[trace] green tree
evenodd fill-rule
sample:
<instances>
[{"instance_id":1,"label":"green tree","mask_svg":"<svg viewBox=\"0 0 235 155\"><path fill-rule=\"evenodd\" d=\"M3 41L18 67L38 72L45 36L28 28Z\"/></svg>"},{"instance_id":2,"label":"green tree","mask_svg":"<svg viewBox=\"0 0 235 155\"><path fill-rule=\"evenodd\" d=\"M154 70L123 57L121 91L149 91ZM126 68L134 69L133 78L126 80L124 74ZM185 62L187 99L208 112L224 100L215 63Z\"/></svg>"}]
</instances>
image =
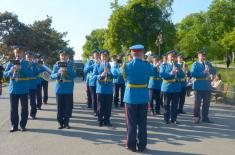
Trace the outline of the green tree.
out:
<instances>
[{"instance_id":1,"label":"green tree","mask_svg":"<svg viewBox=\"0 0 235 155\"><path fill-rule=\"evenodd\" d=\"M44 20L39 21L35 21L32 25L26 25L18 20L18 16L15 14L8 12L2 12L4 13L0 13L0 60L5 60L9 59L12 55L12 52L8 52L11 50L10 46L16 44L22 44L26 45L26 48L30 50L39 51L41 55L48 58L49 62L50 63L54 63L58 58L58 52L57 54L58 49L67 48L69 48L71 52L70 53L70 57L72 58L73 57L75 53L73 49L69 47L68 46L68 41L65 41L64 38L65 37L67 33L61 33L57 31L53 28L51 26L52 22L52 18L48 17Z\"/></svg>"},{"instance_id":2,"label":"green tree","mask_svg":"<svg viewBox=\"0 0 235 155\"><path fill-rule=\"evenodd\" d=\"M84 50L83 57L87 58L91 52L92 51L96 49L102 50L103 49L104 49L105 36L104 36L106 32L106 29L97 29L90 32L92 33L86 36L86 42L83 47L83 52Z\"/></svg>"},{"instance_id":3,"label":"green tree","mask_svg":"<svg viewBox=\"0 0 235 155\"><path fill-rule=\"evenodd\" d=\"M220 41L223 46L227 52L234 52L235 50L235 27L232 29L234 30L226 34L225 35L223 39L220 40L222 41Z\"/></svg>"},{"instance_id":4,"label":"green tree","mask_svg":"<svg viewBox=\"0 0 235 155\"><path fill-rule=\"evenodd\" d=\"M58 50L61 49L66 48L68 45L68 41L65 41L64 38L67 34L66 32L62 33L61 33L57 31L53 28L51 26L52 22L52 18L51 17L47 17L45 20L37 21L36 20L33 24L29 26L32 32L31 35L31 41L29 45L27 45L31 47L29 48L36 51L39 51L42 56L50 57L50 62L48 63L52 63L55 62L58 58ZM76 53L74 52L69 56L72 57Z\"/></svg>"},{"instance_id":5,"label":"green tree","mask_svg":"<svg viewBox=\"0 0 235 155\"><path fill-rule=\"evenodd\" d=\"M12 53L8 51L12 50L11 49L10 46L16 44L27 44L30 42L30 38L29 36L31 31L29 27L22 23L18 20L18 16L12 13L8 12L5 12L1 13L0 11L0 55L2 56L0 56L2 60L6 60L10 58L8 57L12 57Z\"/></svg>"},{"instance_id":6,"label":"green tree","mask_svg":"<svg viewBox=\"0 0 235 155\"><path fill-rule=\"evenodd\" d=\"M212 4L210 5L209 9L206 14L207 16L207 20L210 33L210 38L216 41L222 38L223 38L224 34L225 34L233 30L233 28L235 25L235 1L233 0L213 0Z\"/></svg>"},{"instance_id":7,"label":"green tree","mask_svg":"<svg viewBox=\"0 0 235 155\"><path fill-rule=\"evenodd\" d=\"M108 29L105 35L105 47L111 50L115 54L122 52L126 52L122 50L133 44L138 43L144 44L147 50L156 51L156 47L155 43L156 37L161 31L163 34L163 40L164 42L162 50L170 49L174 47L175 35L175 27L169 19L170 12L169 11L169 6L172 1L161 1L161 3L157 0L131 0L126 4L128 5L116 7L111 16L109 20Z\"/></svg>"},{"instance_id":8,"label":"green tree","mask_svg":"<svg viewBox=\"0 0 235 155\"><path fill-rule=\"evenodd\" d=\"M235 26L235 0L214 0L210 6L208 11L204 13L197 13L189 15L182 20L181 23L177 24L177 37L178 39L177 48L181 50L188 56L192 56L195 51L203 47L205 47L208 52L208 56L212 58L216 55L218 59L222 57L229 51L226 50L231 50L231 44L228 43L231 38L232 31ZM226 39L223 38L226 37Z\"/></svg>"},{"instance_id":9,"label":"green tree","mask_svg":"<svg viewBox=\"0 0 235 155\"><path fill-rule=\"evenodd\" d=\"M178 40L177 49L181 51L185 54L186 57L190 57L194 56L196 51L197 51L203 47L208 46L210 43L208 36L209 36L208 31L208 27L206 21L205 14L203 13L195 13L190 15L189 15L182 20L181 23L177 24L177 34Z\"/></svg>"}]
</instances>

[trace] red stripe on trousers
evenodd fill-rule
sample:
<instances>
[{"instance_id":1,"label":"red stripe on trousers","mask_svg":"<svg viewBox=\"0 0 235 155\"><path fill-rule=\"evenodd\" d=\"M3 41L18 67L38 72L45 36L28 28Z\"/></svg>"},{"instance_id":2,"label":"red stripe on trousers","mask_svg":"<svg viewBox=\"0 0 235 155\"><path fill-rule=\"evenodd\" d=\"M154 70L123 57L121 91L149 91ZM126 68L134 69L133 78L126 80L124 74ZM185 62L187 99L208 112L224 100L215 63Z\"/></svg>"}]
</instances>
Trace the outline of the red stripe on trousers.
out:
<instances>
[{"instance_id":1,"label":"red stripe on trousers","mask_svg":"<svg viewBox=\"0 0 235 155\"><path fill-rule=\"evenodd\" d=\"M126 104L125 106L125 113L126 117L125 115L126 121L126 130L127 128L126 135L126 139L125 144L127 148L128 144L127 146L128 142L128 108Z\"/></svg>"}]
</instances>

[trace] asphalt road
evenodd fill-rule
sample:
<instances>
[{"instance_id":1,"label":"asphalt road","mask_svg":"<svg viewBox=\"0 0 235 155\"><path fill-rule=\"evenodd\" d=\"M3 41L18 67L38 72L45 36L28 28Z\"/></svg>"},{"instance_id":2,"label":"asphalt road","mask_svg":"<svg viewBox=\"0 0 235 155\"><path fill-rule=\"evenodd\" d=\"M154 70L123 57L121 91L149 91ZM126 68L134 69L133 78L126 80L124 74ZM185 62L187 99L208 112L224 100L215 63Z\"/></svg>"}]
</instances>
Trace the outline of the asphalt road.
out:
<instances>
[{"instance_id":1,"label":"asphalt road","mask_svg":"<svg viewBox=\"0 0 235 155\"><path fill-rule=\"evenodd\" d=\"M125 149L124 142L126 133L124 109L120 108L113 108L111 122L112 120L113 127L98 127L97 120L93 115L92 110L87 108L85 103L86 99L85 91L86 89L84 83L80 82L75 84L75 106L73 116L70 124L72 129L57 130L56 113L55 95L53 91L53 87L54 83L51 83L49 89L49 105L43 105L43 110L38 112L37 120L29 120L27 125L28 131L23 133L21 132L9 133L9 129L10 125L9 120L9 102L7 93L4 87L4 97L0 99L0 155L84 155L125 155L140 154L131 152ZM148 120L148 150L141 154L177 155L196 155L200 154L217 155L235 155L235 107L227 105L212 104L210 113L211 119L216 123L212 124L202 124L196 125L192 123L192 98L187 98L185 107L187 114L179 117L178 120L182 123L179 125L168 125L164 124L162 116L153 116L149 115Z\"/></svg>"}]
</instances>

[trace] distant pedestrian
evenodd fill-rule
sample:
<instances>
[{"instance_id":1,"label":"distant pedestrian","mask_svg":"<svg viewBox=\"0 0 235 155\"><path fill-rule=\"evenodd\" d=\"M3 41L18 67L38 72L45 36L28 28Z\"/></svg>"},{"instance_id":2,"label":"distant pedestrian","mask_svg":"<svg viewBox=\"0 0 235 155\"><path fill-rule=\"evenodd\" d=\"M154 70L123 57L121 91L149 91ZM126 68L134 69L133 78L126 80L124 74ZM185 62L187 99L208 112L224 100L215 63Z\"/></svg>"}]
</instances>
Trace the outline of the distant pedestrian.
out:
<instances>
[{"instance_id":1,"label":"distant pedestrian","mask_svg":"<svg viewBox=\"0 0 235 155\"><path fill-rule=\"evenodd\" d=\"M226 55L226 59L227 69L228 69L231 63L231 58L230 54L228 54Z\"/></svg>"}]
</instances>

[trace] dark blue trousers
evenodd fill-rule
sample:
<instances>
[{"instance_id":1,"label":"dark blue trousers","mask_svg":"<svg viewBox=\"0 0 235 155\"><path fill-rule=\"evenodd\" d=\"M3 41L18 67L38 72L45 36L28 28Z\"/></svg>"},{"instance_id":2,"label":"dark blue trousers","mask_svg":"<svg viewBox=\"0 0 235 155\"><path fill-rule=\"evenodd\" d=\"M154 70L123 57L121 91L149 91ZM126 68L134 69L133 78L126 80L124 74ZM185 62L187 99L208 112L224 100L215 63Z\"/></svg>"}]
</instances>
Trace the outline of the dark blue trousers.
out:
<instances>
[{"instance_id":1,"label":"dark blue trousers","mask_svg":"<svg viewBox=\"0 0 235 155\"><path fill-rule=\"evenodd\" d=\"M71 99L71 102L69 110L70 109L69 115L71 119L73 111L74 105L74 94L69 94L69 95Z\"/></svg>"},{"instance_id":2,"label":"dark blue trousers","mask_svg":"<svg viewBox=\"0 0 235 155\"><path fill-rule=\"evenodd\" d=\"M176 92L172 93L167 92L163 92L164 103L163 104L165 109L164 118L165 121L169 121L171 117L171 121L173 122L177 120L177 113L179 98L180 93Z\"/></svg>"},{"instance_id":3,"label":"dark blue trousers","mask_svg":"<svg viewBox=\"0 0 235 155\"><path fill-rule=\"evenodd\" d=\"M3 79L0 79L0 95L2 95L2 85L1 80Z\"/></svg>"},{"instance_id":4,"label":"dark blue trousers","mask_svg":"<svg viewBox=\"0 0 235 155\"><path fill-rule=\"evenodd\" d=\"M186 87L182 87L181 89L179 101L178 106L178 112L183 112L183 108L185 103L186 91Z\"/></svg>"},{"instance_id":5,"label":"dark blue trousers","mask_svg":"<svg viewBox=\"0 0 235 155\"><path fill-rule=\"evenodd\" d=\"M37 107L40 108L41 108L42 104L42 88L41 84L37 84L36 95Z\"/></svg>"},{"instance_id":6,"label":"dark blue trousers","mask_svg":"<svg viewBox=\"0 0 235 155\"><path fill-rule=\"evenodd\" d=\"M127 147L131 149L136 149L136 145L137 145L139 149L143 149L146 147L147 143L147 113L148 105L147 103L145 104L126 104L125 111L126 109L127 129ZM137 132L137 128L138 130L138 135Z\"/></svg>"},{"instance_id":7,"label":"dark blue trousers","mask_svg":"<svg viewBox=\"0 0 235 155\"><path fill-rule=\"evenodd\" d=\"M149 102L151 110L154 111L155 108L156 112L160 112L160 105L162 105L161 94L161 90L159 89L149 89L149 94L150 102ZM156 104L154 108L154 100Z\"/></svg>"},{"instance_id":8,"label":"dark blue trousers","mask_svg":"<svg viewBox=\"0 0 235 155\"><path fill-rule=\"evenodd\" d=\"M30 106L31 106L30 116L35 117L37 112L36 99L36 89L29 89Z\"/></svg>"},{"instance_id":9,"label":"dark blue trousers","mask_svg":"<svg viewBox=\"0 0 235 155\"><path fill-rule=\"evenodd\" d=\"M89 108L92 106L92 102L91 95L88 83L87 85L87 104Z\"/></svg>"},{"instance_id":10,"label":"dark blue trousers","mask_svg":"<svg viewBox=\"0 0 235 155\"><path fill-rule=\"evenodd\" d=\"M21 128L25 128L27 123L28 117L28 94L10 94L10 116L11 124L14 129L18 129L19 119L18 110L19 102L20 100L21 106L21 117L20 126Z\"/></svg>"},{"instance_id":11,"label":"dark blue trousers","mask_svg":"<svg viewBox=\"0 0 235 155\"><path fill-rule=\"evenodd\" d=\"M209 91L195 91L195 95L194 110L194 117L196 117L201 118L200 113L201 103L203 103L202 108L202 118L203 120L207 120L208 118L210 103L211 96L211 92Z\"/></svg>"},{"instance_id":12,"label":"dark blue trousers","mask_svg":"<svg viewBox=\"0 0 235 155\"><path fill-rule=\"evenodd\" d=\"M91 95L91 101L93 106L94 112L95 113L97 113L97 97L96 90L96 86L89 86L89 90Z\"/></svg>"},{"instance_id":13,"label":"dark blue trousers","mask_svg":"<svg viewBox=\"0 0 235 155\"><path fill-rule=\"evenodd\" d=\"M42 80L41 85L43 93L43 103L47 103L48 101L48 81L44 80Z\"/></svg>"},{"instance_id":14,"label":"dark blue trousers","mask_svg":"<svg viewBox=\"0 0 235 155\"><path fill-rule=\"evenodd\" d=\"M69 121L71 112L72 104L72 94L56 94L57 110L57 120L60 126L67 126L69 125Z\"/></svg>"},{"instance_id":15,"label":"dark blue trousers","mask_svg":"<svg viewBox=\"0 0 235 155\"><path fill-rule=\"evenodd\" d=\"M112 108L112 101L113 95L111 94L97 94L98 104L98 121L100 122L104 122L102 123L106 124L110 123L111 112Z\"/></svg>"},{"instance_id":16,"label":"dark blue trousers","mask_svg":"<svg viewBox=\"0 0 235 155\"><path fill-rule=\"evenodd\" d=\"M120 106L124 106L123 97L124 99L125 88L125 84L116 84L115 82L114 87L114 105L117 106L118 106L119 96L119 92L121 92L121 98L120 102L121 102Z\"/></svg>"}]
</instances>

